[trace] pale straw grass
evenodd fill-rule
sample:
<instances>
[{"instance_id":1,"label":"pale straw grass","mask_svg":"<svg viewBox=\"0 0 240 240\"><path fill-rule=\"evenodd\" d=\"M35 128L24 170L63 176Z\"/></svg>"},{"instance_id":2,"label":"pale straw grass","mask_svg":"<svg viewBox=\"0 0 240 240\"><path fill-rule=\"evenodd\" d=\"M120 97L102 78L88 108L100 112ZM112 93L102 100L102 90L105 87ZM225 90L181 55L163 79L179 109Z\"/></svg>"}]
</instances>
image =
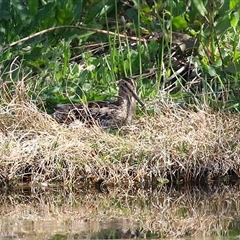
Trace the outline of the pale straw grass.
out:
<instances>
[{"instance_id":1,"label":"pale straw grass","mask_svg":"<svg viewBox=\"0 0 240 240\"><path fill-rule=\"evenodd\" d=\"M183 109L172 103L161 102L156 100L153 105L155 109L155 115L144 114L129 126L125 126L116 131L105 131L96 126L88 129L80 124L75 123L68 126L59 124L49 115L44 111L40 111L29 97L23 83L19 82L11 96L2 99L3 103L0 107L0 179L3 184L20 182L24 179L33 183L53 183L57 182L65 185L69 185L104 182L104 186L113 185L123 187L145 185L170 181L210 181L227 174L238 175L240 162L239 123L240 118L238 114L214 112L208 109L188 110Z\"/></svg>"},{"instance_id":2,"label":"pale straw grass","mask_svg":"<svg viewBox=\"0 0 240 240\"><path fill-rule=\"evenodd\" d=\"M239 136L239 122L240 118L238 114L214 112L208 109L190 110L184 110L172 104L163 108L156 114L151 116L145 115L134 121L132 125L123 127L117 131L113 132L104 131L98 127L86 128L80 124L60 125L53 120L51 116L39 110L32 101L26 98L17 98L0 107L0 127L1 131L0 142L0 155L1 159L0 166L0 174L2 182L17 182L22 180L26 174L32 176L29 180L33 183L47 183L60 182L66 185L82 184L87 181L92 182L104 181L105 185L132 186L137 183L147 184L152 181L160 181L166 179L170 181L187 181L213 180L230 173L238 176L240 159Z\"/></svg>"}]
</instances>

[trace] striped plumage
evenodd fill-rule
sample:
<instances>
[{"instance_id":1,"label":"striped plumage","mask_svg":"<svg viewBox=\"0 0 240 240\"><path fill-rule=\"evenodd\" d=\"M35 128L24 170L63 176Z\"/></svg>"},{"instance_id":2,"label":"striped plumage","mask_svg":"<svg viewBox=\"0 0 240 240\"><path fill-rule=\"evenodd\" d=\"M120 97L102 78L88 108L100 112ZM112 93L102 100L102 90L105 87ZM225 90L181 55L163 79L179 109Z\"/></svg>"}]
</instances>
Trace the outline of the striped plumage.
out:
<instances>
[{"instance_id":1,"label":"striped plumage","mask_svg":"<svg viewBox=\"0 0 240 240\"><path fill-rule=\"evenodd\" d=\"M68 124L76 120L80 120L80 122L87 126L91 125L96 124L104 128L117 128L127 124L131 123L136 111L136 99L142 106L143 104L136 94L136 85L135 81L131 78L126 78L118 81L119 93L116 101L104 101L88 102L85 104L60 104L55 107L55 111L52 116L60 123L64 123Z\"/></svg>"}]
</instances>

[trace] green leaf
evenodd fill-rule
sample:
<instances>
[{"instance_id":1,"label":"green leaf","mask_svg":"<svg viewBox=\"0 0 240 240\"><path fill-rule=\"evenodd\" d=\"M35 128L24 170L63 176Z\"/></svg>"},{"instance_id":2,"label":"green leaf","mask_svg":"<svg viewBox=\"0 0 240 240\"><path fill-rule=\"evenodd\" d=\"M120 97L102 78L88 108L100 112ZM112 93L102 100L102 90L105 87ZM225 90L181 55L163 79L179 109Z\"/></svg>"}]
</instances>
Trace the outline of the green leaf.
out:
<instances>
[{"instance_id":1,"label":"green leaf","mask_svg":"<svg viewBox=\"0 0 240 240\"><path fill-rule=\"evenodd\" d=\"M16 11L17 15L18 19L19 18L18 20L23 20L25 21L29 16L29 12L27 8L23 2L19 0L12 0L11 2L14 10Z\"/></svg>"},{"instance_id":2,"label":"green leaf","mask_svg":"<svg viewBox=\"0 0 240 240\"><path fill-rule=\"evenodd\" d=\"M240 0L230 0L229 7L230 11L231 10L236 6L239 1Z\"/></svg>"},{"instance_id":3,"label":"green leaf","mask_svg":"<svg viewBox=\"0 0 240 240\"><path fill-rule=\"evenodd\" d=\"M216 72L215 68L211 66L207 66L207 69L206 69L210 76L212 77L216 76L217 73Z\"/></svg>"},{"instance_id":4,"label":"green leaf","mask_svg":"<svg viewBox=\"0 0 240 240\"><path fill-rule=\"evenodd\" d=\"M6 20L10 20L12 17L10 13L11 12L6 11L2 10L4 11L0 11L0 21L2 19Z\"/></svg>"},{"instance_id":5,"label":"green leaf","mask_svg":"<svg viewBox=\"0 0 240 240\"><path fill-rule=\"evenodd\" d=\"M218 19L220 20L216 22L216 33L220 35L225 34L226 31L231 27L230 20L228 17L223 17L225 18Z\"/></svg>"},{"instance_id":6,"label":"green leaf","mask_svg":"<svg viewBox=\"0 0 240 240\"><path fill-rule=\"evenodd\" d=\"M79 21L81 19L83 4L83 0L75 0L74 3L75 8L74 9L74 20Z\"/></svg>"},{"instance_id":7,"label":"green leaf","mask_svg":"<svg viewBox=\"0 0 240 240\"><path fill-rule=\"evenodd\" d=\"M226 16L227 14L228 12L229 14L229 1L224 1L221 7L220 8L219 10L218 8L217 15L218 13L218 18L222 18Z\"/></svg>"},{"instance_id":8,"label":"green leaf","mask_svg":"<svg viewBox=\"0 0 240 240\"><path fill-rule=\"evenodd\" d=\"M147 4L142 4L141 6L141 10L145 12L146 13L150 13L151 9L150 8Z\"/></svg>"},{"instance_id":9,"label":"green leaf","mask_svg":"<svg viewBox=\"0 0 240 240\"><path fill-rule=\"evenodd\" d=\"M188 27L187 23L184 18L180 16L177 16L173 18L172 21L173 24L178 30L182 30L187 28Z\"/></svg>"},{"instance_id":10,"label":"green leaf","mask_svg":"<svg viewBox=\"0 0 240 240\"><path fill-rule=\"evenodd\" d=\"M214 64L215 67L217 68L222 66L222 60L220 59L218 59Z\"/></svg>"},{"instance_id":11,"label":"green leaf","mask_svg":"<svg viewBox=\"0 0 240 240\"><path fill-rule=\"evenodd\" d=\"M237 73L235 72L239 73L240 71L240 64L230 63L228 67L225 68L226 71L230 73Z\"/></svg>"},{"instance_id":12,"label":"green leaf","mask_svg":"<svg viewBox=\"0 0 240 240\"><path fill-rule=\"evenodd\" d=\"M38 12L36 16L34 21L36 21L37 25L40 25L42 30L49 27L53 25L55 20L56 3L55 2L51 2L46 4L45 4ZM48 16L47 18L45 17Z\"/></svg>"},{"instance_id":13,"label":"green leaf","mask_svg":"<svg viewBox=\"0 0 240 240\"><path fill-rule=\"evenodd\" d=\"M71 24L71 23L73 20L73 9L74 7L71 1L61 0L61 5L59 1L56 8L56 14L55 16L58 21L58 24L61 25Z\"/></svg>"},{"instance_id":14,"label":"green leaf","mask_svg":"<svg viewBox=\"0 0 240 240\"><path fill-rule=\"evenodd\" d=\"M115 2L111 0L110 0L106 2L105 1L101 1L89 9L88 15L88 19L87 20L92 22L92 20L96 17L105 16L105 14L110 12L113 8L114 10Z\"/></svg>"},{"instance_id":15,"label":"green leaf","mask_svg":"<svg viewBox=\"0 0 240 240\"><path fill-rule=\"evenodd\" d=\"M38 5L39 7L38 1L34 0L28 0L28 7L29 11L33 17L34 16L37 14L38 10Z\"/></svg>"},{"instance_id":16,"label":"green leaf","mask_svg":"<svg viewBox=\"0 0 240 240\"><path fill-rule=\"evenodd\" d=\"M149 44L148 47L150 56L153 55L154 56L159 50L159 45L157 41L156 40L152 40Z\"/></svg>"},{"instance_id":17,"label":"green leaf","mask_svg":"<svg viewBox=\"0 0 240 240\"><path fill-rule=\"evenodd\" d=\"M207 13L207 11L202 1L203 0L193 0L193 3L198 11L202 16L205 16Z\"/></svg>"},{"instance_id":18,"label":"green leaf","mask_svg":"<svg viewBox=\"0 0 240 240\"><path fill-rule=\"evenodd\" d=\"M231 17L231 22L230 20L231 26L235 28L237 25L239 21L239 13L238 12L234 12Z\"/></svg>"}]
</instances>

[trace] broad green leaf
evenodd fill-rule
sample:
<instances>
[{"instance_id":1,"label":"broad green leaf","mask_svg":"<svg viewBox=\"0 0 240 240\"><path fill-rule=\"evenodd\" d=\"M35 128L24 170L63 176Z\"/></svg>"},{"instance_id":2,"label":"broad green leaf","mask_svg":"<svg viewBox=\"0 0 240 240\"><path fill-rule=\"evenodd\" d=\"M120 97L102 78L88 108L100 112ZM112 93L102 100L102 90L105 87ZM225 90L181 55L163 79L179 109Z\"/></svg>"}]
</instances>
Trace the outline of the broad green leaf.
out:
<instances>
[{"instance_id":1,"label":"broad green leaf","mask_svg":"<svg viewBox=\"0 0 240 240\"><path fill-rule=\"evenodd\" d=\"M215 62L214 67L216 67L217 68L222 66L222 61L223 60L219 59Z\"/></svg>"},{"instance_id":2,"label":"broad green leaf","mask_svg":"<svg viewBox=\"0 0 240 240\"><path fill-rule=\"evenodd\" d=\"M213 66L205 65L204 68L207 73L212 77L216 76L217 73L216 72L215 68Z\"/></svg>"},{"instance_id":3,"label":"broad green leaf","mask_svg":"<svg viewBox=\"0 0 240 240\"><path fill-rule=\"evenodd\" d=\"M29 11L33 17L34 16L37 14L39 5L38 6L38 1L34 0L28 0L28 7Z\"/></svg>"},{"instance_id":4,"label":"broad green leaf","mask_svg":"<svg viewBox=\"0 0 240 240\"><path fill-rule=\"evenodd\" d=\"M74 0L74 7L75 5L74 12L74 19L75 21L79 21L81 18L83 5L83 1L81 0Z\"/></svg>"},{"instance_id":5,"label":"broad green leaf","mask_svg":"<svg viewBox=\"0 0 240 240\"><path fill-rule=\"evenodd\" d=\"M238 51L234 51L233 54L233 56L234 60L238 59L240 54L239 53Z\"/></svg>"},{"instance_id":6,"label":"broad green leaf","mask_svg":"<svg viewBox=\"0 0 240 240\"><path fill-rule=\"evenodd\" d=\"M39 26L40 23L42 29L44 29L48 27L53 25L55 20L56 3L54 2L50 2L43 6L38 12L35 18L35 20ZM45 17L48 16L47 18Z\"/></svg>"},{"instance_id":7,"label":"broad green leaf","mask_svg":"<svg viewBox=\"0 0 240 240\"><path fill-rule=\"evenodd\" d=\"M150 7L146 4L142 4L141 7L141 11L145 11L143 12L148 13L151 11Z\"/></svg>"},{"instance_id":8,"label":"broad green leaf","mask_svg":"<svg viewBox=\"0 0 240 240\"><path fill-rule=\"evenodd\" d=\"M148 48L149 54L152 55L156 54L159 50L159 45L157 41L155 40L153 40L149 43Z\"/></svg>"},{"instance_id":9,"label":"broad green leaf","mask_svg":"<svg viewBox=\"0 0 240 240\"><path fill-rule=\"evenodd\" d=\"M230 11L231 10L239 3L239 0L230 0L229 7Z\"/></svg>"},{"instance_id":10,"label":"broad green leaf","mask_svg":"<svg viewBox=\"0 0 240 240\"><path fill-rule=\"evenodd\" d=\"M180 16L177 16L173 18L172 21L173 25L179 30L181 30L186 29L188 25L187 24L187 23L184 18Z\"/></svg>"},{"instance_id":11,"label":"broad green leaf","mask_svg":"<svg viewBox=\"0 0 240 240\"><path fill-rule=\"evenodd\" d=\"M240 70L240 64L230 63L228 67L225 68L225 70L231 73L235 73L238 72L239 74Z\"/></svg>"},{"instance_id":12,"label":"broad green leaf","mask_svg":"<svg viewBox=\"0 0 240 240\"><path fill-rule=\"evenodd\" d=\"M89 18L90 19L87 19L92 21L94 17L99 16L103 16L114 8L115 4L115 2L111 0L110 0L106 2L104 1L102 1L98 3L90 9L89 10L88 14Z\"/></svg>"},{"instance_id":13,"label":"broad green leaf","mask_svg":"<svg viewBox=\"0 0 240 240\"><path fill-rule=\"evenodd\" d=\"M231 21L230 22L232 27L236 27L239 21L239 13L238 12L234 12L231 17Z\"/></svg>"},{"instance_id":14,"label":"broad green leaf","mask_svg":"<svg viewBox=\"0 0 240 240\"><path fill-rule=\"evenodd\" d=\"M193 0L193 3L198 11L202 16L205 16L207 13L207 11L202 1L203 0Z\"/></svg>"},{"instance_id":15,"label":"broad green leaf","mask_svg":"<svg viewBox=\"0 0 240 240\"><path fill-rule=\"evenodd\" d=\"M18 16L16 17L20 18L17 20L26 20L27 18L28 16L29 18L29 12L26 5L21 1L19 0L11 0L12 5L16 12Z\"/></svg>"},{"instance_id":16,"label":"broad green leaf","mask_svg":"<svg viewBox=\"0 0 240 240\"><path fill-rule=\"evenodd\" d=\"M225 17L229 11L229 1L224 1L222 5L218 11L217 12L217 16L219 17L216 17L220 19Z\"/></svg>"},{"instance_id":17,"label":"broad green leaf","mask_svg":"<svg viewBox=\"0 0 240 240\"><path fill-rule=\"evenodd\" d=\"M227 17L223 17L225 18L218 19L220 20L216 22L216 33L220 35L225 34L226 31L230 28L231 28L230 19Z\"/></svg>"},{"instance_id":18,"label":"broad green leaf","mask_svg":"<svg viewBox=\"0 0 240 240\"><path fill-rule=\"evenodd\" d=\"M4 11L0 11L0 21L1 19L8 20L12 18L12 14L11 16L10 12L6 11L2 10Z\"/></svg>"}]
</instances>

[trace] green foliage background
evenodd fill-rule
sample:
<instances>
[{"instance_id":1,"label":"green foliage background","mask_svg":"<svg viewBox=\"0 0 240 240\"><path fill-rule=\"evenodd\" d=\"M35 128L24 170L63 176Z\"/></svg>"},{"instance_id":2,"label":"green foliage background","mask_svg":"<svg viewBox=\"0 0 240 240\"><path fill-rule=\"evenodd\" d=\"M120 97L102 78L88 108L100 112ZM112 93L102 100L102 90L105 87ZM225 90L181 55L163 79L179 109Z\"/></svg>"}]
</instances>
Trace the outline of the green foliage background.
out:
<instances>
[{"instance_id":1,"label":"green foliage background","mask_svg":"<svg viewBox=\"0 0 240 240\"><path fill-rule=\"evenodd\" d=\"M95 0L89 1L85 0L0 0L0 66L1 100L3 104L11 100L16 92L20 83L24 84L30 98L35 101L38 106L45 106L49 111L57 103L107 99L117 94L115 84L115 80L125 76L140 75L154 68L156 72L154 77L138 77L138 91L141 98L148 99L160 98L164 90L170 97L179 102L205 104L215 108L239 110L239 75L240 67L239 44L239 24L240 2L235 0L224 1L198 0L191 1L179 0L157 1L137 0L130 1L110 0ZM171 55L172 50L171 44L173 32L187 33L198 42L197 53L193 56L192 60L199 75L197 79L197 88L189 88L186 83L187 79L177 78L170 87L166 80L172 72L172 63L170 58L163 68L164 55ZM51 30L35 37L30 37L35 33L55 27L68 25L85 27L114 32L114 35L69 27ZM149 39L151 35L163 34L169 38L154 39L145 43L124 38L120 38L119 33ZM16 44L11 44L19 40L23 40Z\"/></svg>"}]
</instances>

